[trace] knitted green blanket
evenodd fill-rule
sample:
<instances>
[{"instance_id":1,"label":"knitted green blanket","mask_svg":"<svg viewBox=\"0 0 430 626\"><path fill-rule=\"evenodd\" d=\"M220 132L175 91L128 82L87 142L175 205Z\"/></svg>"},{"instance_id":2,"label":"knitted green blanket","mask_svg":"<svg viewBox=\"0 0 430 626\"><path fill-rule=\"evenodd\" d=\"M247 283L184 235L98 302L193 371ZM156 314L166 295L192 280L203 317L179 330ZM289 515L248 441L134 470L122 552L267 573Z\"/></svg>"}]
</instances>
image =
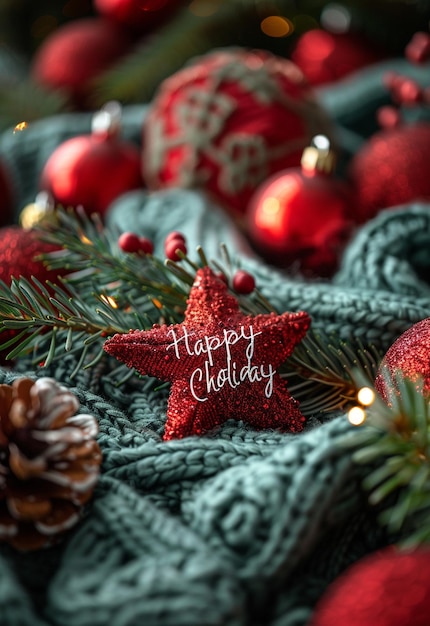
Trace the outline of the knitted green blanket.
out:
<instances>
[{"instance_id":1,"label":"knitted green blanket","mask_svg":"<svg viewBox=\"0 0 430 626\"><path fill-rule=\"evenodd\" d=\"M360 485L367 467L355 465L340 439L353 428L342 414L311 417L303 433L296 435L254 430L233 418L209 435L162 442L168 392L152 380L132 379L122 387L115 387L108 376L113 363L107 359L94 369L80 371L72 385L85 413L95 414L100 426L99 442L103 453L102 473L87 516L59 546L24 555L4 546L0 547L0 624L10 626L305 626L326 586L352 562L393 540L380 529ZM279 311L307 310L314 328L333 331L346 340L356 337L385 351L404 330L430 314L430 284L423 279L422 268L430 268L430 205L418 204L387 210L361 228L348 246L340 270L331 281L311 282L288 278L253 256L226 216L196 192L174 190L150 196L141 190L120 198L109 214L109 223L152 236L157 250L168 232L179 227L186 234L190 250L202 243L210 257L215 255L220 240L243 257L243 266L251 268L261 290ZM5 134L0 141L0 151L13 173L18 208L35 197L37 176L47 156L62 140L90 129L88 114L61 116L32 125L24 135ZM360 141L359 128L365 128L376 102L384 101L378 86L383 68L374 68L348 89L342 84L320 91L320 97L338 125L341 139L353 151ZM50 375L70 387L69 375L76 364L71 354L47 370L29 371L25 360L0 371L0 382L7 383L24 372L33 377ZM124 135L138 142L145 108L136 106L124 111Z\"/></svg>"}]
</instances>

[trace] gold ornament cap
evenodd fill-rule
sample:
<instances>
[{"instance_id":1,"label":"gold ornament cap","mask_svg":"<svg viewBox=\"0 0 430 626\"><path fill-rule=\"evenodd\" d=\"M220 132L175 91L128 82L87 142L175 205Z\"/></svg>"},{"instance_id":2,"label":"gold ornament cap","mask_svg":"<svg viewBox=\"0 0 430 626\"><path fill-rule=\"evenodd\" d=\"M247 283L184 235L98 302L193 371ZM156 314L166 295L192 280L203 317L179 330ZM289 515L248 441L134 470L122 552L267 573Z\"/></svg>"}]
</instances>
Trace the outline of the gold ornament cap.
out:
<instances>
[{"instance_id":1,"label":"gold ornament cap","mask_svg":"<svg viewBox=\"0 0 430 626\"><path fill-rule=\"evenodd\" d=\"M336 163L336 156L334 152L331 148L329 139L324 135L317 135L311 140L311 145L306 148L303 152L301 160L301 166L303 170L313 172L319 172L327 174L330 174L334 171Z\"/></svg>"},{"instance_id":2,"label":"gold ornament cap","mask_svg":"<svg viewBox=\"0 0 430 626\"><path fill-rule=\"evenodd\" d=\"M34 202L27 205L21 211L19 218L19 222L22 228L27 229L33 228L46 219L51 219L54 214L54 204L52 196L46 192L40 192L36 197Z\"/></svg>"}]
</instances>

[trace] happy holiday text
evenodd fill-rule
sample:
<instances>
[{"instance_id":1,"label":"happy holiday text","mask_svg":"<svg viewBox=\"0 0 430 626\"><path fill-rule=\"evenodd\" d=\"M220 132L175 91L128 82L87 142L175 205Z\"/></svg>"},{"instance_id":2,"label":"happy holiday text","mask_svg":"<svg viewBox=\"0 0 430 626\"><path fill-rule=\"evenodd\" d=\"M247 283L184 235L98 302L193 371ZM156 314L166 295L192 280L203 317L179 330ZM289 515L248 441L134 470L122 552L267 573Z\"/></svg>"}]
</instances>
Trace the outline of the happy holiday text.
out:
<instances>
[{"instance_id":1,"label":"happy holiday text","mask_svg":"<svg viewBox=\"0 0 430 626\"><path fill-rule=\"evenodd\" d=\"M255 346L255 337L262 332L255 332L251 324L247 329L242 325L238 331L230 329L224 329L222 334L202 337L203 338L194 339L194 333L189 333L186 326L182 326L183 334L179 336L172 327L168 333L172 338L172 342L167 346L167 350L174 349L177 360L181 359L180 344L184 346L188 357L204 355L206 357L202 367L197 367L190 375L190 389L193 396L197 401L203 402L207 400L210 393L220 391L227 383L232 389L246 381L252 383L267 380L265 387L265 395L268 399L273 393L273 379L275 371L271 364L252 365ZM232 357L231 348L240 342L244 343L243 358L236 360ZM218 352L221 348L225 349Z\"/></svg>"}]
</instances>

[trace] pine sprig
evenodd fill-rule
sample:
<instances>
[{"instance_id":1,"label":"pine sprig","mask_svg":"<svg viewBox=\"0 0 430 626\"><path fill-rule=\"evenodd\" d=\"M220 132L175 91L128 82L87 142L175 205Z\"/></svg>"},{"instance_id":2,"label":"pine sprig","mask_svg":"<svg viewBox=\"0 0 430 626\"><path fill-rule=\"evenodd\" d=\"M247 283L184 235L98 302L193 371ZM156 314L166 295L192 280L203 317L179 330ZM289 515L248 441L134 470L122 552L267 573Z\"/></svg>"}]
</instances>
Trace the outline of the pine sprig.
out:
<instances>
[{"instance_id":1,"label":"pine sprig","mask_svg":"<svg viewBox=\"0 0 430 626\"><path fill-rule=\"evenodd\" d=\"M303 340L296 348L283 367L282 374L288 381L288 387L294 397L300 401L300 408L305 415L346 409L354 402L358 390L356 380L357 370L363 376L373 380L376 374L382 355L372 346L365 347L360 340L352 337L349 343L339 339L334 335L327 335L319 330L313 331L312 327Z\"/></svg>"},{"instance_id":2,"label":"pine sprig","mask_svg":"<svg viewBox=\"0 0 430 626\"><path fill-rule=\"evenodd\" d=\"M363 482L364 489L369 492L369 503L382 508L378 521L397 537L401 546L409 549L430 541L430 404L428 396L423 391L423 380L411 381L398 372L394 379L388 372L384 372L385 384L390 389L398 391L390 394L390 404L385 403L375 391L375 400L367 411L365 426L345 439L345 444L356 449L352 457L356 463L367 464L372 468Z\"/></svg>"}]
</instances>

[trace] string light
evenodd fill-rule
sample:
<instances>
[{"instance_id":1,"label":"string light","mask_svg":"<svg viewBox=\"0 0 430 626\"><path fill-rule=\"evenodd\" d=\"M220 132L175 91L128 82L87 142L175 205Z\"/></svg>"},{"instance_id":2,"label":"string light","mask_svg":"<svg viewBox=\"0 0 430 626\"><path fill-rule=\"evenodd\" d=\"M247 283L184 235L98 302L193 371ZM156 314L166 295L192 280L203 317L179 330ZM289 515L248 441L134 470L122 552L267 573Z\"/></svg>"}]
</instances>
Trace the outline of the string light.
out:
<instances>
[{"instance_id":1,"label":"string light","mask_svg":"<svg viewBox=\"0 0 430 626\"><path fill-rule=\"evenodd\" d=\"M362 425L365 421L367 416L364 407L367 407L374 403L375 397L375 392L370 387L364 386L359 389L357 393L357 400L361 406L355 406L350 409L347 416L348 420L352 425L357 426Z\"/></svg>"},{"instance_id":2,"label":"string light","mask_svg":"<svg viewBox=\"0 0 430 626\"><path fill-rule=\"evenodd\" d=\"M118 305L114 298L111 296L107 296L103 294L100 297L101 300L113 308L116 309L118 308Z\"/></svg>"},{"instance_id":3,"label":"string light","mask_svg":"<svg viewBox=\"0 0 430 626\"><path fill-rule=\"evenodd\" d=\"M348 420L352 425L357 426L362 425L366 419L366 413L363 408L362 408L358 406L354 406L349 410L348 415Z\"/></svg>"},{"instance_id":4,"label":"string light","mask_svg":"<svg viewBox=\"0 0 430 626\"><path fill-rule=\"evenodd\" d=\"M22 121L15 126L13 131L14 135L16 132L21 132L27 129L28 128L28 124L26 121Z\"/></svg>"}]
</instances>

